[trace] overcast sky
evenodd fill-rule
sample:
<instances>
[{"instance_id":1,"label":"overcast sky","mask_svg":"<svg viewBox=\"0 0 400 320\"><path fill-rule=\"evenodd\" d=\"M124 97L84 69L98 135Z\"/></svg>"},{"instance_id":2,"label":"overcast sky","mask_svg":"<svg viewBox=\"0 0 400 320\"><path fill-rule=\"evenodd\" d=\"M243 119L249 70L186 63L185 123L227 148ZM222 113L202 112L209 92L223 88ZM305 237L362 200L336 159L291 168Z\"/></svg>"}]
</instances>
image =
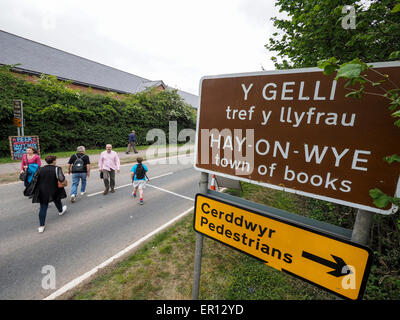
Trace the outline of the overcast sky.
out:
<instances>
[{"instance_id":1,"label":"overcast sky","mask_svg":"<svg viewBox=\"0 0 400 320\"><path fill-rule=\"evenodd\" d=\"M264 46L274 31L270 18L279 14L273 0L156 0L148 1L126 0L1 0L0 21L0 29L119 69L152 80L162 80L168 85L198 95L199 80L203 76L229 73L248 72L275 69Z\"/></svg>"}]
</instances>

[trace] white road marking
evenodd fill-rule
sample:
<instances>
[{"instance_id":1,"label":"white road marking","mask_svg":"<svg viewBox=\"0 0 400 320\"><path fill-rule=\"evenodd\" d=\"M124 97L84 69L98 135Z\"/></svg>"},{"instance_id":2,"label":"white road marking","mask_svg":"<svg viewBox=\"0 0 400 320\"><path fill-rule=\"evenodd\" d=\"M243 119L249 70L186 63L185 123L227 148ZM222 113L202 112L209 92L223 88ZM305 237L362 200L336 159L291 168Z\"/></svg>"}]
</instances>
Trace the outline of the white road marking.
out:
<instances>
[{"instance_id":1,"label":"white road marking","mask_svg":"<svg viewBox=\"0 0 400 320\"><path fill-rule=\"evenodd\" d=\"M160 232L174 223L192 211L195 207L191 207L168 222L156 229L151 232L142 238L138 240L99 265L82 275L68 283L47 297L42 300L53 300L68 291L72 289L93 275L101 269L111 264L114 260L119 258L140 245L145 241Z\"/></svg>"},{"instance_id":2,"label":"white road marking","mask_svg":"<svg viewBox=\"0 0 400 320\"><path fill-rule=\"evenodd\" d=\"M97 195L103 193L103 191L99 191L101 192L97 192L92 194L87 195L87 197L89 197Z\"/></svg>"},{"instance_id":3,"label":"white road marking","mask_svg":"<svg viewBox=\"0 0 400 320\"><path fill-rule=\"evenodd\" d=\"M189 197L187 197L183 195L181 195L176 193L159 187L153 186L155 185L146 184L146 186L149 186L164 192L166 192L174 195L191 201L193 201L195 200Z\"/></svg>"},{"instance_id":4,"label":"white road marking","mask_svg":"<svg viewBox=\"0 0 400 320\"><path fill-rule=\"evenodd\" d=\"M151 180L163 177L169 175L173 174L173 172L169 172L164 174L154 177L153 176ZM126 184L121 186L115 187L115 189L118 189L129 186L132 186L132 183L128 183L130 184ZM87 197L95 196L96 195L104 193L102 192L104 191L100 191L92 194L87 195Z\"/></svg>"}]
</instances>

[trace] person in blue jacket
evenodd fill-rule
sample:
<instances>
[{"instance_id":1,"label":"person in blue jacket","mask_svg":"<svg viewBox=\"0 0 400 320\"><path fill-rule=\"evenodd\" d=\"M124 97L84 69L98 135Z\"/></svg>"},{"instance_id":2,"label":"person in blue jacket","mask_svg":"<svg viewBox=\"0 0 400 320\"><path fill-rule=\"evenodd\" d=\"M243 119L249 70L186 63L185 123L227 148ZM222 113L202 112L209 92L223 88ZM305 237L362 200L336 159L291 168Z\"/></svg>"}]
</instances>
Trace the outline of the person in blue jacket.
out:
<instances>
[{"instance_id":1,"label":"person in blue jacket","mask_svg":"<svg viewBox=\"0 0 400 320\"><path fill-rule=\"evenodd\" d=\"M137 159L137 164L134 165L131 170L131 175L133 186L133 190L132 195L135 199L136 198L136 194L138 189L139 189L140 199L140 203L142 206L143 202L143 189L145 188L147 175L148 169L144 164L142 164L143 159L139 156Z\"/></svg>"},{"instance_id":2,"label":"person in blue jacket","mask_svg":"<svg viewBox=\"0 0 400 320\"><path fill-rule=\"evenodd\" d=\"M128 140L128 144L126 152L126 154L129 154L131 148L133 149L134 153L138 153L138 151L136 149L136 144L137 142L135 132L133 129L132 131L129 135Z\"/></svg>"}]
</instances>

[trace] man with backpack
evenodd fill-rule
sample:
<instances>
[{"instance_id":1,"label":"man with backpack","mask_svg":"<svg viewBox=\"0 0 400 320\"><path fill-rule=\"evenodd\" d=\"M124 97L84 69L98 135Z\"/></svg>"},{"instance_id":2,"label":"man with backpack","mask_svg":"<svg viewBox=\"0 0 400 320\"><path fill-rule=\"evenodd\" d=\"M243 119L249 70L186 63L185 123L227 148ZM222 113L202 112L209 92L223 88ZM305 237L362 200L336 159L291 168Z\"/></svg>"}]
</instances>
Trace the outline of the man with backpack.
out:
<instances>
[{"instance_id":1,"label":"man with backpack","mask_svg":"<svg viewBox=\"0 0 400 320\"><path fill-rule=\"evenodd\" d=\"M137 159L137 164L134 165L131 170L131 176L133 184L133 190L132 195L135 199L136 198L136 194L138 189L139 189L140 197L140 204L143 205L143 190L145 187L146 182L146 178L149 180L147 176L146 172L148 172L148 168L143 164L142 163L143 159L139 156Z\"/></svg>"},{"instance_id":2,"label":"man with backpack","mask_svg":"<svg viewBox=\"0 0 400 320\"><path fill-rule=\"evenodd\" d=\"M85 153L85 147L80 145L77 149L77 153L71 156L68 163L68 172L70 175L72 171L71 201L71 202L75 202L77 195L78 186L81 179L81 195L85 194L87 178L90 176L90 161L89 157Z\"/></svg>"}]
</instances>

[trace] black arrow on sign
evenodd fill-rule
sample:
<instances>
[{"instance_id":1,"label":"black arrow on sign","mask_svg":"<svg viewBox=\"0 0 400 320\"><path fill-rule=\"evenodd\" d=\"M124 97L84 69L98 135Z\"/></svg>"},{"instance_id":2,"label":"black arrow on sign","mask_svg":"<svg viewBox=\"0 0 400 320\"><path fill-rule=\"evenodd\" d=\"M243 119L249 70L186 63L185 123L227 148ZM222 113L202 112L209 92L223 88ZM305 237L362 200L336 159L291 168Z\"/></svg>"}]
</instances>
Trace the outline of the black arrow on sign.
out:
<instances>
[{"instance_id":1,"label":"black arrow on sign","mask_svg":"<svg viewBox=\"0 0 400 320\"><path fill-rule=\"evenodd\" d=\"M302 257L313 261L333 269L335 269L327 273L337 277L343 276L351 273L351 271L348 267L344 269L345 266L347 266L343 259L332 254L331 255L335 261L335 262L328 260L325 259L305 251L302 252Z\"/></svg>"}]
</instances>

